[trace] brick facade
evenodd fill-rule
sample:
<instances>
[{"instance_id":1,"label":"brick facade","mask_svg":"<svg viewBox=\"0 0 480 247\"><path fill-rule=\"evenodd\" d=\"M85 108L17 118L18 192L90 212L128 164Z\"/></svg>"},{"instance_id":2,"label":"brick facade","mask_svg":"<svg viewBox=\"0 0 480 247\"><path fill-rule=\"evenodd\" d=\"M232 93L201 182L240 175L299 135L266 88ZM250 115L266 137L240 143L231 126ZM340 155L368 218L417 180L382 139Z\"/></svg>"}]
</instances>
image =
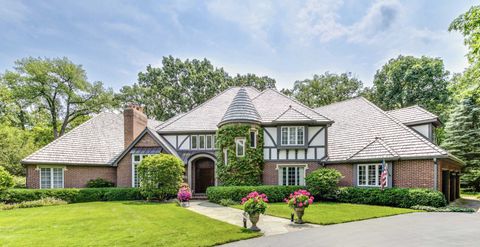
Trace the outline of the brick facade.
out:
<instances>
[{"instance_id":1,"label":"brick facade","mask_svg":"<svg viewBox=\"0 0 480 247\"><path fill-rule=\"evenodd\" d=\"M330 164L325 167L330 168L331 168L335 169L340 172L343 176L339 183L339 186L354 186L353 182L354 180L354 170L353 164Z\"/></svg>"},{"instance_id":2,"label":"brick facade","mask_svg":"<svg viewBox=\"0 0 480 247\"><path fill-rule=\"evenodd\" d=\"M434 174L434 163L432 159L427 160L407 160L397 161L393 163L393 187L414 188L424 188L433 189L435 185Z\"/></svg>"},{"instance_id":3,"label":"brick facade","mask_svg":"<svg viewBox=\"0 0 480 247\"><path fill-rule=\"evenodd\" d=\"M117 178L116 167L90 166L71 166L65 166L64 175L64 188L81 188L86 187L86 183L90 180L100 178L116 183ZM36 169L38 167L35 165L27 165L27 188L40 188L40 171ZM45 165L44 167L49 167Z\"/></svg>"},{"instance_id":4,"label":"brick facade","mask_svg":"<svg viewBox=\"0 0 480 247\"><path fill-rule=\"evenodd\" d=\"M147 125L148 117L143 113L143 109L140 107L132 105L125 109L123 114L124 116L124 147L128 147L145 128Z\"/></svg>"}]
</instances>

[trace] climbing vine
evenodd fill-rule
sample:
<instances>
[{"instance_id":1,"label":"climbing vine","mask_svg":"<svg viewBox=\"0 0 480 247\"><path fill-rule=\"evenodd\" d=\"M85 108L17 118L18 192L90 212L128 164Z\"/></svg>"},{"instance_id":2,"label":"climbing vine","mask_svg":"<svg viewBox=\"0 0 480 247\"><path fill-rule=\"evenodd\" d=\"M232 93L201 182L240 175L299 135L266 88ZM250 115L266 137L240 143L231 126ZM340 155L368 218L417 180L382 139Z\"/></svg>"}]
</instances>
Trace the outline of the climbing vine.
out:
<instances>
[{"instance_id":1,"label":"climbing vine","mask_svg":"<svg viewBox=\"0 0 480 247\"><path fill-rule=\"evenodd\" d=\"M217 130L216 136L217 154L217 176L222 185L261 185L263 169L263 129L257 125L243 124L229 124L223 126ZM245 149L245 155L242 157L236 157L236 147L235 138L246 138ZM253 128L257 131L257 139L256 148L250 147L250 132ZM227 164L225 164L224 150L227 149Z\"/></svg>"}]
</instances>

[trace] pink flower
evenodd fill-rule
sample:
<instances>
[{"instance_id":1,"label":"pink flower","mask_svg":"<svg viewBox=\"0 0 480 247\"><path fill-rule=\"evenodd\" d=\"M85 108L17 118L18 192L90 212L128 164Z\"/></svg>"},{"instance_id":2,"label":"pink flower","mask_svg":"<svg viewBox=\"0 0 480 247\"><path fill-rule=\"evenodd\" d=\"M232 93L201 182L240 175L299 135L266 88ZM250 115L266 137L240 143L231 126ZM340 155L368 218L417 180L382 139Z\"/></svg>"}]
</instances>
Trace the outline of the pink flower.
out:
<instances>
[{"instance_id":1,"label":"pink flower","mask_svg":"<svg viewBox=\"0 0 480 247\"><path fill-rule=\"evenodd\" d=\"M303 203L300 202L298 205L299 207L303 207Z\"/></svg>"},{"instance_id":2,"label":"pink flower","mask_svg":"<svg viewBox=\"0 0 480 247\"><path fill-rule=\"evenodd\" d=\"M308 201L309 204L312 204L313 202L312 198L311 200L310 198Z\"/></svg>"}]
</instances>

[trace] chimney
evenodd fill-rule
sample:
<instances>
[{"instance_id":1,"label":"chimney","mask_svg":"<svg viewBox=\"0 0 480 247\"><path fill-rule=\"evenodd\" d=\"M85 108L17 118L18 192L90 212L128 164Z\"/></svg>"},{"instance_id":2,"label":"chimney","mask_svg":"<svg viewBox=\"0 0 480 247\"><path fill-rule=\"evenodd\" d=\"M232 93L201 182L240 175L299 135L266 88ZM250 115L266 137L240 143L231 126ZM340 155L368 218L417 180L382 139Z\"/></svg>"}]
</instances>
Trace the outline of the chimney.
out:
<instances>
[{"instance_id":1,"label":"chimney","mask_svg":"<svg viewBox=\"0 0 480 247\"><path fill-rule=\"evenodd\" d=\"M147 121L148 121L147 117L143 112L143 107L138 104L129 103L123 113L124 117L124 148L128 147L134 140L147 126Z\"/></svg>"}]
</instances>

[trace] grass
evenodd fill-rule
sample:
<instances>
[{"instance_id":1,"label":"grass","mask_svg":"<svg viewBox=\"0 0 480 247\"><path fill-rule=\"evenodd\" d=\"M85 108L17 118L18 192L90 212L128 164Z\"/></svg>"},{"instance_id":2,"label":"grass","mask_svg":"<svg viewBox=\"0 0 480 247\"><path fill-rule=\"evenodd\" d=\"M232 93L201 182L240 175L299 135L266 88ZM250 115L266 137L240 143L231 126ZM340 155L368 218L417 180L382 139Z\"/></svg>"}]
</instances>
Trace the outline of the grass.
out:
<instances>
[{"instance_id":1,"label":"grass","mask_svg":"<svg viewBox=\"0 0 480 247\"><path fill-rule=\"evenodd\" d=\"M362 220L382 217L395 215L414 212L418 212L417 210L380 206L342 203L328 202L317 202L305 209L305 213L303 217L303 221L315 224L327 225ZM270 203L268 208L266 214L279 217L290 219L292 211L285 203ZM243 205L234 205L235 208L242 209Z\"/></svg>"},{"instance_id":2,"label":"grass","mask_svg":"<svg viewBox=\"0 0 480 247\"><path fill-rule=\"evenodd\" d=\"M0 242L2 246L209 246L255 237L261 235L230 224L209 218L172 204L147 203L139 202L95 202L91 203L82 203L48 207L10 210L11 211L0 211Z\"/></svg>"}]
</instances>

